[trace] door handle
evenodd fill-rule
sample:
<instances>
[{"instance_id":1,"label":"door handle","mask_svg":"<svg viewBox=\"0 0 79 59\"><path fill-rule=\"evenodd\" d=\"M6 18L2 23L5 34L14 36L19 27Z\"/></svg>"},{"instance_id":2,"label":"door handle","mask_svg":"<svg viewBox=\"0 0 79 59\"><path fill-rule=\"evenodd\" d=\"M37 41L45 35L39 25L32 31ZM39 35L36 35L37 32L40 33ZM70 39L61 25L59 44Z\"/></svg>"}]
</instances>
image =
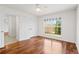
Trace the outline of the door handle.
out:
<instances>
[{"instance_id":1,"label":"door handle","mask_svg":"<svg viewBox=\"0 0 79 59\"><path fill-rule=\"evenodd\" d=\"M0 31L3 32L5 31Z\"/></svg>"}]
</instances>

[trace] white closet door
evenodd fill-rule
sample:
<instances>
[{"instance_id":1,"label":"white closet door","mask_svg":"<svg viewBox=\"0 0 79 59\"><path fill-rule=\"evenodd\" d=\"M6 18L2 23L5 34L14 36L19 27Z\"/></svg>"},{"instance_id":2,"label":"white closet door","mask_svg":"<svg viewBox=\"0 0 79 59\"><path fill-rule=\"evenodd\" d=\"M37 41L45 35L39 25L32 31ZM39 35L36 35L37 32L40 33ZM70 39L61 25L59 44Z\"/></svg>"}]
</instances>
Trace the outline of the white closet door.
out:
<instances>
[{"instance_id":1,"label":"white closet door","mask_svg":"<svg viewBox=\"0 0 79 59\"><path fill-rule=\"evenodd\" d=\"M0 16L0 48L4 47L4 36L3 25L3 17Z\"/></svg>"},{"instance_id":2,"label":"white closet door","mask_svg":"<svg viewBox=\"0 0 79 59\"><path fill-rule=\"evenodd\" d=\"M11 15L8 16L9 22L9 34L11 37L15 37L16 35L16 16L12 15L14 16L9 16Z\"/></svg>"}]
</instances>

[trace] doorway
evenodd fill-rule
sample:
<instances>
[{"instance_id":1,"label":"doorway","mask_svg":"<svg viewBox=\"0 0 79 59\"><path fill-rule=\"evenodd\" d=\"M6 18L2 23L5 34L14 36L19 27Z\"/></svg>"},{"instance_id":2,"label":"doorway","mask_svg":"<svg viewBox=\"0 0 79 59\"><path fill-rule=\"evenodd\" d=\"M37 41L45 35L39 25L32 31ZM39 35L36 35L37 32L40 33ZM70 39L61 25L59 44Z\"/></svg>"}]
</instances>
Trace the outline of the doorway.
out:
<instances>
[{"instance_id":1,"label":"doorway","mask_svg":"<svg viewBox=\"0 0 79 59\"><path fill-rule=\"evenodd\" d=\"M16 38L16 16L12 15L7 15L9 16L5 16L3 17L4 21L4 44L6 45L14 43L18 41Z\"/></svg>"}]
</instances>

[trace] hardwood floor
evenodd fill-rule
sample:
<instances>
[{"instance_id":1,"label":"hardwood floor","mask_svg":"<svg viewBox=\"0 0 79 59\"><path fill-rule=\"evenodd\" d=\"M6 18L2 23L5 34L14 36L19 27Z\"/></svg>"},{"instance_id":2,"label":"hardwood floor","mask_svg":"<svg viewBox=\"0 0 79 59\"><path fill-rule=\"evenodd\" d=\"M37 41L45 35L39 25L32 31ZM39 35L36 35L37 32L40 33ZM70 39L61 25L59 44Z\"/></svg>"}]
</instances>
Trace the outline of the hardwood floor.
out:
<instances>
[{"instance_id":1,"label":"hardwood floor","mask_svg":"<svg viewBox=\"0 0 79 59\"><path fill-rule=\"evenodd\" d=\"M77 54L78 53L77 50L76 45L73 43L71 43L60 41L55 40L51 39L38 36L39 37L34 37L28 40L21 41L11 44L7 45L3 48L0 49L0 53L3 54L61 54L65 53L70 54Z\"/></svg>"}]
</instances>

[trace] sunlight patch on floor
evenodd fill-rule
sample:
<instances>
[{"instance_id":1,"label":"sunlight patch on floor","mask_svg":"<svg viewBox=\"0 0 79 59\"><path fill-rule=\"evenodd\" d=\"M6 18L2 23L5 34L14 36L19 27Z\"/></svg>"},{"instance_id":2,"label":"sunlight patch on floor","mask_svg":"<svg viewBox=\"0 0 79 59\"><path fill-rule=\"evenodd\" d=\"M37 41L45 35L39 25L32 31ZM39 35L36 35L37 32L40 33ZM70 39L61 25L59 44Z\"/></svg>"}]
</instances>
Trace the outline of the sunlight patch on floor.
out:
<instances>
[{"instance_id":1,"label":"sunlight patch on floor","mask_svg":"<svg viewBox=\"0 0 79 59\"><path fill-rule=\"evenodd\" d=\"M62 48L63 50L62 43L57 41L46 39L44 41L44 53L55 54L59 54L63 53L62 50L63 52Z\"/></svg>"}]
</instances>

